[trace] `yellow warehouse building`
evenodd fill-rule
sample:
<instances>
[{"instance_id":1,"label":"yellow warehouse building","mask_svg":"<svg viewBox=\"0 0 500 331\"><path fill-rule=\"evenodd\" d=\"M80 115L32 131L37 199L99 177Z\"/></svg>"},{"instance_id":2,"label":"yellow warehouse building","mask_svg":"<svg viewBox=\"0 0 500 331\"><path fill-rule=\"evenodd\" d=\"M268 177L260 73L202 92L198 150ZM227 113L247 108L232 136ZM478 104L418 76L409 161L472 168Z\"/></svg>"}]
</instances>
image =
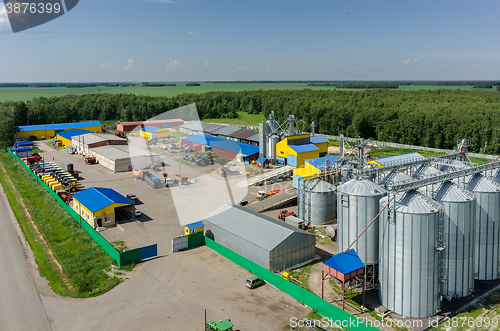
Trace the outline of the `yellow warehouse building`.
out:
<instances>
[{"instance_id":1,"label":"yellow warehouse building","mask_svg":"<svg viewBox=\"0 0 500 331\"><path fill-rule=\"evenodd\" d=\"M57 134L66 130L73 129L78 129L85 130L93 132L102 132L102 126L99 122L96 121L92 122L79 122L71 123L49 124L36 125L22 126L16 127L15 138L25 138L30 139L30 137L34 136L38 139L42 139L56 137Z\"/></svg>"}]
</instances>

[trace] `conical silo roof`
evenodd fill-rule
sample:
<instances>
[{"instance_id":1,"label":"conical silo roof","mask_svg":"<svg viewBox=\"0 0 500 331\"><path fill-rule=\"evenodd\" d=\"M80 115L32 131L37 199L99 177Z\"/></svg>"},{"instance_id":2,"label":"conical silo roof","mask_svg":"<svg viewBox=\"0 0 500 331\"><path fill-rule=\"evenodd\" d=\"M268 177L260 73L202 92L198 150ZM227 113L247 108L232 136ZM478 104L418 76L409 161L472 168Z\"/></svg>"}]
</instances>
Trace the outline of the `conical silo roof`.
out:
<instances>
[{"instance_id":1,"label":"conical silo roof","mask_svg":"<svg viewBox=\"0 0 500 331\"><path fill-rule=\"evenodd\" d=\"M422 194L415 190L411 190L406 192L396 194L396 201L395 203L397 212L412 214L426 214L438 212L441 208L440 204L428 197ZM388 200L388 197L384 197L381 201L381 204L386 204ZM392 207L393 202L391 202Z\"/></svg>"},{"instance_id":2,"label":"conical silo roof","mask_svg":"<svg viewBox=\"0 0 500 331\"><path fill-rule=\"evenodd\" d=\"M321 193L326 193L331 192L336 190L335 186L325 181L320 178L315 178L311 180L305 182L304 190L308 192Z\"/></svg>"},{"instance_id":3,"label":"conical silo roof","mask_svg":"<svg viewBox=\"0 0 500 331\"><path fill-rule=\"evenodd\" d=\"M399 170L393 170L387 174L384 178L381 183L383 185L396 184L414 181L414 178L404 173Z\"/></svg>"},{"instance_id":4,"label":"conical silo roof","mask_svg":"<svg viewBox=\"0 0 500 331\"><path fill-rule=\"evenodd\" d=\"M427 176L442 174L442 171L441 171L434 167L426 164L424 164L419 167L413 175L413 177L417 178L421 178Z\"/></svg>"},{"instance_id":5,"label":"conical silo roof","mask_svg":"<svg viewBox=\"0 0 500 331\"><path fill-rule=\"evenodd\" d=\"M366 196L381 195L385 195L387 191L379 185L365 178L361 177L357 177L337 187L338 192L339 192L354 196Z\"/></svg>"},{"instance_id":6,"label":"conical silo roof","mask_svg":"<svg viewBox=\"0 0 500 331\"><path fill-rule=\"evenodd\" d=\"M449 181L444 181L433 194L433 199L437 201L445 202L460 202L473 200L475 198L472 193Z\"/></svg>"},{"instance_id":7,"label":"conical silo roof","mask_svg":"<svg viewBox=\"0 0 500 331\"><path fill-rule=\"evenodd\" d=\"M483 193L496 192L500 191L500 183L497 182L493 179L489 177L486 177L480 174L475 174L471 178L466 185L466 188L470 191Z\"/></svg>"}]
</instances>

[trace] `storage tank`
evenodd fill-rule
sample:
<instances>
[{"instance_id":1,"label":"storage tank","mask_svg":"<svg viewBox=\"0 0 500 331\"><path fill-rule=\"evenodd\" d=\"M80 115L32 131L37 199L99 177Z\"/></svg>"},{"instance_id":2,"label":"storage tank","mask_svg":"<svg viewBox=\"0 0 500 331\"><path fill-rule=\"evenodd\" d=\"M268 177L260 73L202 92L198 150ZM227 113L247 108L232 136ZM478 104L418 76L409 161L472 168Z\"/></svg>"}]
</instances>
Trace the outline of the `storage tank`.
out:
<instances>
[{"instance_id":1,"label":"storage tank","mask_svg":"<svg viewBox=\"0 0 500 331\"><path fill-rule=\"evenodd\" d=\"M275 160L276 158L276 145L279 141L279 138L276 136L271 136L269 137L268 152L268 158L272 160Z\"/></svg>"},{"instance_id":2,"label":"storage tank","mask_svg":"<svg viewBox=\"0 0 500 331\"><path fill-rule=\"evenodd\" d=\"M444 181L436 190L433 194L433 199L441 203L443 211L443 224L442 231L445 247L442 253L445 260L444 268L441 272L442 281L441 294L446 296L458 298L470 295L474 289L474 264L476 201L475 196L468 191L449 181Z\"/></svg>"},{"instance_id":3,"label":"storage tank","mask_svg":"<svg viewBox=\"0 0 500 331\"><path fill-rule=\"evenodd\" d=\"M491 280L498 279L500 270L499 267L500 233L500 184L493 179L476 173L466 184L466 188L475 194L477 203L476 212L475 258L475 278L481 280Z\"/></svg>"},{"instance_id":4,"label":"storage tank","mask_svg":"<svg viewBox=\"0 0 500 331\"><path fill-rule=\"evenodd\" d=\"M319 178L315 178L305 182L304 189L305 203L310 205L309 209L311 225L322 225L335 219L336 211L336 190L335 186Z\"/></svg>"},{"instance_id":5,"label":"storage tank","mask_svg":"<svg viewBox=\"0 0 500 331\"><path fill-rule=\"evenodd\" d=\"M337 224L338 228L337 237L338 252L346 250L349 246L375 217L379 212L379 201L386 194L386 190L379 185L365 178L357 177L337 187ZM373 265L378 263L379 259L379 254L378 250L379 246L378 234L379 228L379 219L376 219L373 223L351 248L355 250L365 265Z\"/></svg>"},{"instance_id":6,"label":"storage tank","mask_svg":"<svg viewBox=\"0 0 500 331\"><path fill-rule=\"evenodd\" d=\"M445 160L443 159L433 165L437 168L437 169L443 172L448 172L455 171L467 168L467 165L463 162L462 162L455 160Z\"/></svg>"},{"instance_id":7,"label":"storage tank","mask_svg":"<svg viewBox=\"0 0 500 331\"><path fill-rule=\"evenodd\" d=\"M441 206L436 202L414 190L397 194L395 198L380 216L380 240L379 283L379 298L382 305L400 315L416 318L429 317L435 315L441 304L439 282L438 228L441 211ZM380 201L380 210L388 203L390 197L383 197Z\"/></svg>"},{"instance_id":8,"label":"storage tank","mask_svg":"<svg viewBox=\"0 0 500 331\"><path fill-rule=\"evenodd\" d=\"M404 173L399 170L393 170L387 174L384 178L381 183L381 185L397 184L401 183L414 181L414 178Z\"/></svg>"},{"instance_id":9,"label":"storage tank","mask_svg":"<svg viewBox=\"0 0 500 331\"><path fill-rule=\"evenodd\" d=\"M443 172L432 166L427 164L420 165L413 175L414 178L420 178L428 176L442 174Z\"/></svg>"}]
</instances>

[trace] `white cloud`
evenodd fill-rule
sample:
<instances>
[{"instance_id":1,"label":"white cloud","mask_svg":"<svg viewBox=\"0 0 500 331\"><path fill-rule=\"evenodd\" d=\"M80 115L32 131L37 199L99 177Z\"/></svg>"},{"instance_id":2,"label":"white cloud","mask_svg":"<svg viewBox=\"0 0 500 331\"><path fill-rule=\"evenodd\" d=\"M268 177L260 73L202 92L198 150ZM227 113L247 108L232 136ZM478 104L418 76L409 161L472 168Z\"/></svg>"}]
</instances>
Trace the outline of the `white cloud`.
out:
<instances>
[{"instance_id":1,"label":"white cloud","mask_svg":"<svg viewBox=\"0 0 500 331\"><path fill-rule=\"evenodd\" d=\"M355 65L352 69L357 70L361 68L357 66L356 67Z\"/></svg>"},{"instance_id":2,"label":"white cloud","mask_svg":"<svg viewBox=\"0 0 500 331\"><path fill-rule=\"evenodd\" d=\"M9 24L8 16L6 10L6 9L3 2L1 3L0 4L0 26L7 25Z\"/></svg>"},{"instance_id":3,"label":"white cloud","mask_svg":"<svg viewBox=\"0 0 500 331\"><path fill-rule=\"evenodd\" d=\"M175 72L176 68L178 67L180 63L176 60L172 60L174 61L170 61L168 65L165 68L165 72Z\"/></svg>"},{"instance_id":4,"label":"white cloud","mask_svg":"<svg viewBox=\"0 0 500 331\"><path fill-rule=\"evenodd\" d=\"M114 67L114 63L110 62L111 63L102 63L99 67L98 72L107 72L111 71Z\"/></svg>"},{"instance_id":5,"label":"white cloud","mask_svg":"<svg viewBox=\"0 0 500 331\"><path fill-rule=\"evenodd\" d=\"M336 66L336 69L343 69L346 67L344 66Z\"/></svg>"},{"instance_id":6,"label":"white cloud","mask_svg":"<svg viewBox=\"0 0 500 331\"><path fill-rule=\"evenodd\" d=\"M129 59L128 62L129 63L125 66L124 67L122 70L126 71L134 69L133 68L133 64L134 60L133 59Z\"/></svg>"},{"instance_id":7,"label":"white cloud","mask_svg":"<svg viewBox=\"0 0 500 331\"><path fill-rule=\"evenodd\" d=\"M413 56L418 57L425 57L444 58L496 58L500 57L500 53L447 53L432 53L428 54L416 54Z\"/></svg>"},{"instance_id":8,"label":"white cloud","mask_svg":"<svg viewBox=\"0 0 500 331\"><path fill-rule=\"evenodd\" d=\"M191 34L189 35L193 34L193 31L188 31L187 34Z\"/></svg>"},{"instance_id":9,"label":"white cloud","mask_svg":"<svg viewBox=\"0 0 500 331\"><path fill-rule=\"evenodd\" d=\"M476 69L476 64L474 64L472 68L475 69Z\"/></svg>"},{"instance_id":10,"label":"white cloud","mask_svg":"<svg viewBox=\"0 0 500 331\"><path fill-rule=\"evenodd\" d=\"M408 59L402 62L406 64L410 62L410 60Z\"/></svg>"},{"instance_id":11,"label":"white cloud","mask_svg":"<svg viewBox=\"0 0 500 331\"><path fill-rule=\"evenodd\" d=\"M269 66L267 69L264 70L267 72L268 72L272 70Z\"/></svg>"},{"instance_id":12,"label":"white cloud","mask_svg":"<svg viewBox=\"0 0 500 331\"><path fill-rule=\"evenodd\" d=\"M419 59L414 59L414 63L416 63L418 60Z\"/></svg>"},{"instance_id":13,"label":"white cloud","mask_svg":"<svg viewBox=\"0 0 500 331\"><path fill-rule=\"evenodd\" d=\"M239 66L235 68L231 67L230 66L227 72L229 73L230 72L237 72L246 71L246 67L240 66Z\"/></svg>"},{"instance_id":14,"label":"white cloud","mask_svg":"<svg viewBox=\"0 0 500 331\"><path fill-rule=\"evenodd\" d=\"M209 61L206 61L206 66L210 66L210 65Z\"/></svg>"}]
</instances>

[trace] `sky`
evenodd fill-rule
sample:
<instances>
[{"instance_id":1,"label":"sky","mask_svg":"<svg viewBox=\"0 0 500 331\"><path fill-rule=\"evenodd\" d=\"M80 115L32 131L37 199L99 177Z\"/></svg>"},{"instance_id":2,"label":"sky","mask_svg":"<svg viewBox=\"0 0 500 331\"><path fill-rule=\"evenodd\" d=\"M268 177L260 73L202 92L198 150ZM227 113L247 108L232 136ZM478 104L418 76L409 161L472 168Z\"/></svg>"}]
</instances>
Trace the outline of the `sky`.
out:
<instances>
[{"instance_id":1,"label":"sky","mask_svg":"<svg viewBox=\"0 0 500 331\"><path fill-rule=\"evenodd\" d=\"M23 32L12 33L4 5L0 2L0 82L122 82L167 81L299 80L500 80L500 1L425 0L413 1L334 0L320 1L269 0L265 1L171 0L81 0L73 10L54 20Z\"/></svg>"}]
</instances>

